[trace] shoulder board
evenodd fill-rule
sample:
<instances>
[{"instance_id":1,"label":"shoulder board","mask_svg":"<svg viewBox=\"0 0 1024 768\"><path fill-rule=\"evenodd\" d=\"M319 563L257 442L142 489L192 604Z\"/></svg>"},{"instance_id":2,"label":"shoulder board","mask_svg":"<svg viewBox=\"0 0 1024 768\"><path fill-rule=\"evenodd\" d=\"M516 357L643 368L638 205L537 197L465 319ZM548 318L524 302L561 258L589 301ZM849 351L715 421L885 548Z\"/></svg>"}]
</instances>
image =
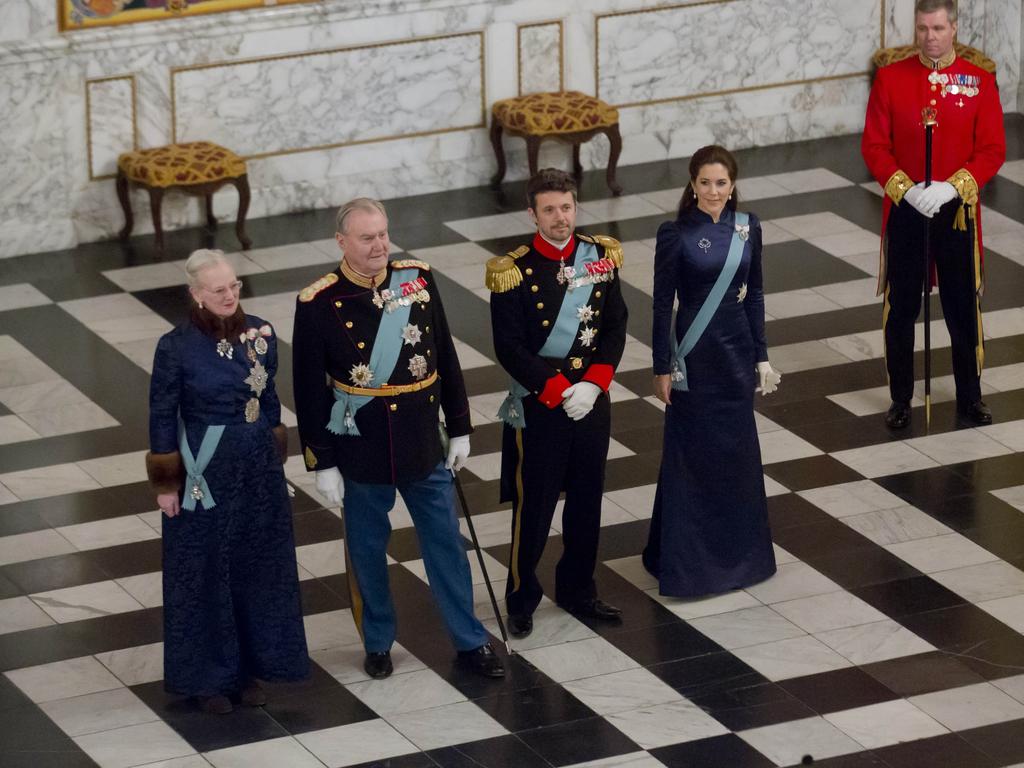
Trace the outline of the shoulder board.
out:
<instances>
[{"instance_id":1,"label":"shoulder board","mask_svg":"<svg viewBox=\"0 0 1024 768\"><path fill-rule=\"evenodd\" d=\"M599 245L603 247L605 251L605 257L609 259L614 263L616 268L621 268L623 264L623 250L620 242L616 239L612 237L604 235L595 235L591 236L577 233L577 237L581 240Z\"/></svg>"},{"instance_id":2,"label":"shoulder board","mask_svg":"<svg viewBox=\"0 0 1024 768\"><path fill-rule=\"evenodd\" d=\"M395 269L407 269L416 268L425 271L430 271L430 265L425 261L414 259L391 260L391 266Z\"/></svg>"},{"instance_id":3,"label":"shoulder board","mask_svg":"<svg viewBox=\"0 0 1024 768\"><path fill-rule=\"evenodd\" d=\"M485 283L488 289L496 293L501 293L511 290L522 283L523 276L515 260L519 256L528 251L528 247L524 247L504 256L497 256L489 259L486 265L486 274ZM519 253L520 249L524 253Z\"/></svg>"},{"instance_id":4,"label":"shoulder board","mask_svg":"<svg viewBox=\"0 0 1024 768\"><path fill-rule=\"evenodd\" d=\"M508 252L506 255L510 258L514 260L519 258L527 254L530 250L530 246L526 245L523 245L513 251Z\"/></svg>"},{"instance_id":5,"label":"shoulder board","mask_svg":"<svg viewBox=\"0 0 1024 768\"><path fill-rule=\"evenodd\" d=\"M299 294L299 300L302 302L308 302L313 300L317 294L338 281L338 275L332 272L317 280L302 290Z\"/></svg>"}]
</instances>

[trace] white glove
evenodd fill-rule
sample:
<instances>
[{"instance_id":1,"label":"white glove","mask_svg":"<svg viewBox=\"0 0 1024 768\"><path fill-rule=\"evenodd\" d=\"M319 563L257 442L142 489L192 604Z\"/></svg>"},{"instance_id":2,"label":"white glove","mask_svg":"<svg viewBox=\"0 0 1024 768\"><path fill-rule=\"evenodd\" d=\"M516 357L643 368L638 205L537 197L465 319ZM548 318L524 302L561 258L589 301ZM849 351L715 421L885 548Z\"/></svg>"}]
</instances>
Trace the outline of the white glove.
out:
<instances>
[{"instance_id":1,"label":"white glove","mask_svg":"<svg viewBox=\"0 0 1024 768\"><path fill-rule=\"evenodd\" d=\"M582 381L572 385L562 392L563 401L562 406L569 418L576 421L581 420L591 411L598 397L602 391L600 387L590 382Z\"/></svg>"},{"instance_id":2,"label":"white glove","mask_svg":"<svg viewBox=\"0 0 1024 768\"><path fill-rule=\"evenodd\" d=\"M335 467L322 470L315 471L316 487L318 492L327 500L332 504L341 505L344 491L343 479L339 470Z\"/></svg>"},{"instance_id":3,"label":"white glove","mask_svg":"<svg viewBox=\"0 0 1024 768\"><path fill-rule=\"evenodd\" d=\"M761 391L762 395L766 395L776 391L781 380L781 374L774 370L768 361L757 362L756 369L758 374L760 385L755 391Z\"/></svg>"},{"instance_id":4,"label":"white glove","mask_svg":"<svg viewBox=\"0 0 1024 768\"><path fill-rule=\"evenodd\" d=\"M942 206L958 197L957 189L950 182L943 181L938 182L934 182L929 186L924 188L919 199L922 208L925 208L931 211L931 215L935 215Z\"/></svg>"},{"instance_id":5,"label":"white glove","mask_svg":"<svg viewBox=\"0 0 1024 768\"><path fill-rule=\"evenodd\" d=\"M927 206L925 206L922 199L924 195L925 188L922 182L908 190L904 195L903 199L925 217L930 218L934 216L935 211L931 211Z\"/></svg>"},{"instance_id":6,"label":"white glove","mask_svg":"<svg viewBox=\"0 0 1024 768\"><path fill-rule=\"evenodd\" d=\"M464 435L450 438L448 453L445 464L445 468L457 472L464 467L470 454L470 439L468 435Z\"/></svg>"}]
</instances>

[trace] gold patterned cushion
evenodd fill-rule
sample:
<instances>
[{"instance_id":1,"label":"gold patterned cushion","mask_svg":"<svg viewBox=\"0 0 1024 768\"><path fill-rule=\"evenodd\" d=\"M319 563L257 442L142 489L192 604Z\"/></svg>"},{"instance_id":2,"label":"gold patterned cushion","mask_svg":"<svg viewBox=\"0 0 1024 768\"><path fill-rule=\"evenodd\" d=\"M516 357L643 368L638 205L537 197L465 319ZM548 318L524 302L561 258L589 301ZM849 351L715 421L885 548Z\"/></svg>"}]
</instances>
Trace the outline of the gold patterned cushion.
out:
<instances>
[{"instance_id":1,"label":"gold patterned cushion","mask_svg":"<svg viewBox=\"0 0 1024 768\"><path fill-rule=\"evenodd\" d=\"M871 63L876 68L880 68L918 54L918 49L916 45L906 45L898 47L876 49L872 57ZM957 56L992 74L996 74L996 63L977 49L960 43L955 43L954 48Z\"/></svg>"},{"instance_id":2,"label":"gold patterned cushion","mask_svg":"<svg viewBox=\"0 0 1024 768\"><path fill-rule=\"evenodd\" d=\"M506 128L533 135L559 134L586 131L616 125L619 120L618 110L597 98L575 91L563 91L531 94L497 101L492 108L493 118Z\"/></svg>"},{"instance_id":3,"label":"gold patterned cushion","mask_svg":"<svg viewBox=\"0 0 1024 768\"><path fill-rule=\"evenodd\" d=\"M245 161L230 150L210 142L195 142L169 145L123 153L118 157L118 167L130 181L143 183L152 187L162 187L194 185L238 177L246 173Z\"/></svg>"}]
</instances>

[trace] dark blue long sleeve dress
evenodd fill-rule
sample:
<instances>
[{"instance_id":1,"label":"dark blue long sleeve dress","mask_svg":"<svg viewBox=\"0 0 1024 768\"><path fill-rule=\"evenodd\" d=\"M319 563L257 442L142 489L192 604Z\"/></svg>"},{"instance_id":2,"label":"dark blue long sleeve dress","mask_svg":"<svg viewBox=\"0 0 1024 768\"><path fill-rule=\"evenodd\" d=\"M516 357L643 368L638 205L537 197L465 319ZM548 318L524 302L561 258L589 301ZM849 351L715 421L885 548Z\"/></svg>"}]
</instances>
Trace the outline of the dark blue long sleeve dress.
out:
<instances>
[{"instance_id":1,"label":"dark blue long sleeve dress","mask_svg":"<svg viewBox=\"0 0 1024 768\"><path fill-rule=\"evenodd\" d=\"M672 390L671 403L666 409L662 463L644 564L658 576L661 595L695 597L748 586L770 577L776 569L770 533L760 451L753 406L757 362L767 360L762 274L762 236L759 221L751 214L740 265L701 338L685 358L689 391ZM652 343L655 375L671 373L674 352L672 316L675 297L679 303L674 332L675 339L682 339L722 270L736 227L735 214L726 208L716 224L709 215L695 207L659 228L656 244Z\"/></svg>"},{"instance_id":2,"label":"dark blue long sleeve dress","mask_svg":"<svg viewBox=\"0 0 1024 768\"><path fill-rule=\"evenodd\" d=\"M209 493L191 511L183 508L176 518L163 517L163 572L165 687L170 692L195 696L229 695L242 689L253 678L270 681L294 681L308 675L308 658L298 586L290 503L282 467L271 430L280 423L280 405L274 385L277 357L276 337L269 325L257 317L245 314L242 328L263 341L248 338L244 344L235 332L219 350L217 334L201 331L193 319L160 338L155 355L150 392L150 436L152 454L172 454L179 449L179 413L193 455L197 455L208 425L225 425L224 433L204 474ZM178 497L184 501L192 486L188 482Z\"/></svg>"}]
</instances>

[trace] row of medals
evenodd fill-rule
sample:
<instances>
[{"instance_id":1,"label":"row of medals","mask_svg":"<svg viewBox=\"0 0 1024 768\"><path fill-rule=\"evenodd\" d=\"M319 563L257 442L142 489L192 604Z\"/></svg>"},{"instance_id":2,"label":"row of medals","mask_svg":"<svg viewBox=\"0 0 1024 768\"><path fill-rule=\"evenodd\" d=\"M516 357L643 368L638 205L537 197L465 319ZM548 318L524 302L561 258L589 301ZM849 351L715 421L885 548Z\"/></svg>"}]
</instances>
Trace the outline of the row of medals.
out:
<instances>
[{"instance_id":1,"label":"row of medals","mask_svg":"<svg viewBox=\"0 0 1024 768\"><path fill-rule=\"evenodd\" d=\"M957 75L941 74L932 70L928 78L929 82L935 85L942 84L942 97L947 94L956 95L963 95L969 97L976 96L980 89L976 86L957 82Z\"/></svg>"},{"instance_id":2,"label":"row of medals","mask_svg":"<svg viewBox=\"0 0 1024 768\"><path fill-rule=\"evenodd\" d=\"M259 418L260 409L259 398L267 384L267 372L257 356L266 354L268 350L268 343L264 337L259 336L254 340L245 343L246 355L252 365L249 371L249 375L244 381L249 385L254 395L246 402L244 413L246 422L253 423ZM233 358L233 345L226 339L220 339L217 344L216 351L220 356L229 360Z\"/></svg>"}]
</instances>

